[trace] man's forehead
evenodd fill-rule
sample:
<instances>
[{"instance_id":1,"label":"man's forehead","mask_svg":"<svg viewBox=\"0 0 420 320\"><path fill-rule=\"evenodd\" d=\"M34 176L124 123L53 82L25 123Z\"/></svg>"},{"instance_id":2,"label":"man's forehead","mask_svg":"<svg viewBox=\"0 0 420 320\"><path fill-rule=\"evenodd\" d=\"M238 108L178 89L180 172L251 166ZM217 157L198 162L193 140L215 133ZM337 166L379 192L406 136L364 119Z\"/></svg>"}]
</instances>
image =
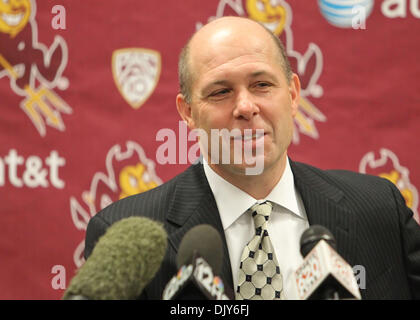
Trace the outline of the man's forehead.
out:
<instances>
[{"instance_id":1,"label":"man's forehead","mask_svg":"<svg viewBox=\"0 0 420 320\"><path fill-rule=\"evenodd\" d=\"M238 27L240 30L245 31L251 29L264 29L261 24L251 19L243 17L235 16L226 16L216 19L215 19L205 25L197 31L195 35L199 35L200 33L210 31L208 32L213 32L217 29L232 28ZM242 28L247 28L245 30Z\"/></svg>"},{"instance_id":2,"label":"man's forehead","mask_svg":"<svg viewBox=\"0 0 420 320\"><path fill-rule=\"evenodd\" d=\"M242 48L227 48L224 50L219 50L212 48L216 50L204 50L196 55L191 57L191 67L196 76L203 76L205 73L207 81L217 80L240 76L240 78L254 78L258 76L266 75L274 73L282 73L282 68L280 60L277 57L276 53L271 51L267 48L262 48L258 47L253 50L244 44Z\"/></svg>"},{"instance_id":3,"label":"man's forehead","mask_svg":"<svg viewBox=\"0 0 420 320\"><path fill-rule=\"evenodd\" d=\"M251 56L259 60L263 60L275 52L275 45L269 35L264 29L253 32L249 31L245 32L234 27L228 26L223 26L225 27L209 29L193 38L190 44L190 62L197 67L200 65L216 65L220 62L227 61L244 57Z\"/></svg>"},{"instance_id":4,"label":"man's forehead","mask_svg":"<svg viewBox=\"0 0 420 320\"><path fill-rule=\"evenodd\" d=\"M254 36L265 38L270 34L258 23L248 18L236 17L222 17L211 22L205 25L194 34L190 41L190 47L200 46L208 44L216 44L231 40L240 39L245 39Z\"/></svg>"}]
</instances>

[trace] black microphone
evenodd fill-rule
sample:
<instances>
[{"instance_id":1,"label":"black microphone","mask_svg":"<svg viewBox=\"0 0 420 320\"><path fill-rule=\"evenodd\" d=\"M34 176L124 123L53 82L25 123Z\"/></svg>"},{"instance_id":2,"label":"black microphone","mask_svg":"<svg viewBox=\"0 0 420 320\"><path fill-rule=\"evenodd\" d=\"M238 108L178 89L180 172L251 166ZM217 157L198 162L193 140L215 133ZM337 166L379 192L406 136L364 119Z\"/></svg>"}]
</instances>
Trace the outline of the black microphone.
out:
<instances>
[{"instance_id":1,"label":"black microphone","mask_svg":"<svg viewBox=\"0 0 420 320\"><path fill-rule=\"evenodd\" d=\"M359 289L351 266L336 252L336 240L330 231L324 227L319 225L315 225L308 228L302 235L300 241L300 251L305 260L295 273L295 277L299 299L308 299L312 300L316 299L323 300L356 299L361 299Z\"/></svg>"},{"instance_id":2,"label":"black microphone","mask_svg":"<svg viewBox=\"0 0 420 320\"><path fill-rule=\"evenodd\" d=\"M226 300L233 299L229 288L225 287L221 278L216 274L219 274L221 269L223 256L223 246L221 238L216 229L209 225L204 224L194 227L186 233L180 244L177 256L177 266L179 270L177 274L169 281L164 290L162 296L162 300Z\"/></svg>"},{"instance_id":3,"label":"black microphone","mask_svg":"<svg viewBox=\"0 0 420 320\"><path fill-rule=\"evenodd\" d=\"M77 271L64 295L62 300L130 300L138 298L146 285L151 281L160 267L166 251L167 243L167 235L161 224L144 217L130 217L121 220L110 226L102 237L100 237L90 257L81 268Z\"/></svg>"}]
</instances>

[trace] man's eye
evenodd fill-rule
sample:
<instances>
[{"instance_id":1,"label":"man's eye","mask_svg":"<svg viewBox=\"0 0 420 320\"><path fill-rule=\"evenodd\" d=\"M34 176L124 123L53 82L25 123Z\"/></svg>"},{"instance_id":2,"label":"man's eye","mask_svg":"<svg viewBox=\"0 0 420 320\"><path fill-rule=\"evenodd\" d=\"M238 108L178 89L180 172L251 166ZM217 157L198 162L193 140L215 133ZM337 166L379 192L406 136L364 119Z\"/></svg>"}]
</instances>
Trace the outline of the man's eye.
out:
<instances>
[{"instance_id":1,"label":"man's eye","mask_svg":"<svg viewBox=\"0 0 420 320\"><path fill-rule=\"evenodd\" d=\"M268 87L271 86L269 83L265 82L258 82L256 85L257 87L262 88Z\"/></svg>"},{"instance_id":2,"label":"man's eye","mask_svg":"<svg viewBox=\"0 0 420 320\"><path fill-rule=\"evenodd\" d=\"M210 94L211 97L220 96L228 93L230 91L227 89L221 89L223 90L219 90L214 92Z\"/></svg>"}]
</instances>

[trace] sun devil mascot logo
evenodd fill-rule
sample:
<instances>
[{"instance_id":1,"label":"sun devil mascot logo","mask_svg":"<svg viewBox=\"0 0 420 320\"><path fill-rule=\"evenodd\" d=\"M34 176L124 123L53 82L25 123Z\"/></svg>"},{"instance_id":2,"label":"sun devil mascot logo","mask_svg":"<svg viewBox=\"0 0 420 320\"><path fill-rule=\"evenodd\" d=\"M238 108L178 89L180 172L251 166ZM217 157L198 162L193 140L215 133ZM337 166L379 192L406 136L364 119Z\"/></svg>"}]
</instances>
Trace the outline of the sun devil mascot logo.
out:
<instances>
[{"instance_id":1,"label":"sun devil mascot logo","mask_svg":"<svg viewBox=\"0 0 420 320\"><path fill-rule=\"evenodd\" d=\"M373 151L366 154L362 159L359 166L359 172L375 175L388 179L397 186L404 198L408 207L412 209L416 221L420 223L418 211L418 192L415 186L411 184L409 177L409 170L405 167L400 165L398 157L392 151L382 148L379 153L380 155L379 159L375 159L375 155Z\"/></svg>"},{"instance_id":2,"label":"sun devil mascot logo","mask_svg":"<svg viewBox=\"0 0 420 320\"><path fill-rule=\"evenodd\" d=\"M70 207L72 219L76 228L85 232L89 219L102 209L114 202L125 197L147 191L163 183L161 179L156 175L154 162L146 157L143 149L138 143L131 141L127 141L125 147L118 145L114 145L109 151L106 157L106 172L97 172L93 176L89 190L82 193L80 202L74 197L70 197ZM83 256L85 245L84 239L75 250L73 259L76 266L79 267L85 262Z\"/></svg>"},{"instance_id":3,"label":"sun devil mascot logo","mask_svg":"<svg viewBox=\"0 0 420 320\"><path fill-rule=\"evenodd\" d=\"M62 37L56 36L52 44L49 48L38 41L38 28L35 20L36 6L35 0L0 0L0 79L6 77L10 78L10 86L14 93L23 97L20 107L26 113L41 136L46 136L46 124L61 131L65 129L60 113L69 114L73 111L53 90L57 88L64 90L69 86L68 79L61 76L67 64L68 54L66 43Z\"/></svg>"}]
</instances>

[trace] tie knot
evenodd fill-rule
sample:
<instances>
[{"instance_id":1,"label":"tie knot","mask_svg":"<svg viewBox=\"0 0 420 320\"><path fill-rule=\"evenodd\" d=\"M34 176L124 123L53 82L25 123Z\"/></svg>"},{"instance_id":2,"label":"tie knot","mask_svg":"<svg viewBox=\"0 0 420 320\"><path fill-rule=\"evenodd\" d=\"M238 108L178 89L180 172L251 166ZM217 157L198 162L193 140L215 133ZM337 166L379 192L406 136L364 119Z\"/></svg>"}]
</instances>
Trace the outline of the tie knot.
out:
<instances>
[{"instance_id":1,"label":"tie knot","mask_svg":"<svg viewBox=\"0 0 420 320\"><path fill-rule=\"evenodd\" d=\"M270 202L266 201L266 202L260 204L256 204L251 207L253 220L254 220L255 227L256 229L262 227L268 220L272 211L272 205Z\"/></svg>"}]
</instances>

